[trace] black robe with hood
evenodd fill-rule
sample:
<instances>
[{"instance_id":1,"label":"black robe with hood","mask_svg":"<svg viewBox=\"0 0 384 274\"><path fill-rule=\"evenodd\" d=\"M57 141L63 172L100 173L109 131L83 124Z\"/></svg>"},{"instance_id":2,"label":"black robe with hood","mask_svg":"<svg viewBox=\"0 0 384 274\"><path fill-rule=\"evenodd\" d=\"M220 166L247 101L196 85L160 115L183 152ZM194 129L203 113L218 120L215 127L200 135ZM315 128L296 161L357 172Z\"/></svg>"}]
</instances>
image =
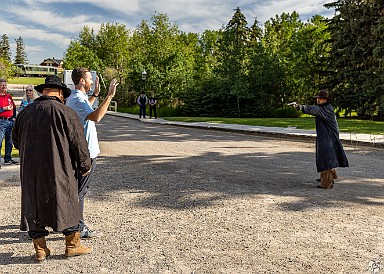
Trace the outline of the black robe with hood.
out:
<instances>
[{"instance_id":1,"label":"black robe with hood","mask_svg":"<svg viewBox=\"0 0 384 274\"><path fill-rule=\"evenodd\" d=\"M317 171L320 172L338 167L347 167L349 166L347 158L342 145L339 139L339 133L338 126L333 106L328 102L324 104L312 106L303 106L301 112L315 116L317 138L316 139L316 161Z\"/></svg>"},{"instance_id":2,"label":"black robe with hood","mask_svg":"<svg viewBox=\"0 0 384 274\"><path fill-rule=\"evenodd\" d=\"M17 117L12 134L13 143L19 151L20 157L21 194L21 230L33 230L44 227L50 227L55 231L60 231L78 224L80 217L77 180L75 176L76 167L83 173L87 172L91 166L91 162L87 143L84 136L84 129L78 118L77 114L70 108L66 106L56 97L42 96L26 107Z\"/></svg>"}]
</instances>

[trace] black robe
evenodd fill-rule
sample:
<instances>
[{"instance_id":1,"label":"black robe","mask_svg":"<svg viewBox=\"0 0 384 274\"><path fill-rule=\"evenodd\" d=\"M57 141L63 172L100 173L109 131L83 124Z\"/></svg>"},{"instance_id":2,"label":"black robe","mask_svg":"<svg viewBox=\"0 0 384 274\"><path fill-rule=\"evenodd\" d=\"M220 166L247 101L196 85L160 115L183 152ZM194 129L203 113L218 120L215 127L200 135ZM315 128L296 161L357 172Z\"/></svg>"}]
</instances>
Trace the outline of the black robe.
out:
<instances>
[{"instance_id":1,"label":"black robe","mask_svg":"<svg viewBox=\"0 0 384 274\"><path fill-rule=\"evenodd\" d=\"M349 166L347 158L342 145L339 139L339 133L338 126L333 106L329 103L313 106L303 106L302 111L303 113L313 115L315 116L317 138L316 139L316 161L317 171L320 172L334 168L339 167L347 167Z\"/></svg>"},{"instance_id":2,"label":"black robe","mask_svg":"<svg viewBox=\"0 0 384 274\"><path fill-rule=\"evenodd\" d=\"M80 217L77 180L75 176L76 167L82 172L88 171L92 167L87 144L84 135L84 129L78 118L77 114L70 108L66 106L56 97L42 96L26 107L17 117L12 134L12 139L15 146L19 151L20 157L21 196L21 230L34 230L39 227L51 227L55 231L60 231L78 224Z\"/></svg>"}]
</instances>

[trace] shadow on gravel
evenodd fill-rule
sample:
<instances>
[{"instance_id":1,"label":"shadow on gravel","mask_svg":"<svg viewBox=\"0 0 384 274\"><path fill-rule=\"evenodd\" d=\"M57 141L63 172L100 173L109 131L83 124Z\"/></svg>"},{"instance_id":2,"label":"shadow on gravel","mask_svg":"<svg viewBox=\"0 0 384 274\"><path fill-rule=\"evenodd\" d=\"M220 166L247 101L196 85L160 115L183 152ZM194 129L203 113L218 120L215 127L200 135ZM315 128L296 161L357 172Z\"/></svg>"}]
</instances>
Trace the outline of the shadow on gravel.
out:
<instances>
[{"instance_id":1,"label":"shadow on gravel","mask_svg":"<svg viewBox=\"0 0 384 274\"><path fill-rule=\"evenodd\" d=\"M280 196L289 196L299 198L300 201L277 205L283 210L296 211L310 209L316 207L333 207L335 203L352 203L364 205L383 206L383 186L377 181L372 183L378 178L360 177L353 178L344 174L335 184L333 189L327 190L314 188L318 184L315 180L317 173L313 171L304 173L299 172L288 162L292 162L292 153L284 164L279 162L284 160L285 154L273 156L249 154L233 156L220 156L213 153L206 153L198 157L189 157L185 159L186 165L181 159L173 160L168 158L166 164L157 163L156 156L146 157L142 156L115 158L100 158L96 173L93 192L96 198L108 197L108 193L123 190L133 193L150 193L149 197L140 199L135 202L136 206L152 208L169 208L180 210L203 207L208 207L215 202L237 196L261 195ZM255 165L252 169L246 166L242 166L241 162L252 158ZM265 166L274 166L274 170L268 170ZM298 161L303 155L296 155ZM343 169L339 174L346 173ZM109 163L115 163L114 167ZM314 175L312 179L310 174Z\"/></svg>"},{"instance_id":2,"label":"shadow on gravel","mask_svg":"<svg viewBox=\"0 0 384 274\"><path fill-rule=\"evenodd\" d=\"M12 244L17 243L29 243L33 242L29 238L28 233L24 231L20 231L18 225L10 225L6 226L0 226L0 245ZM63 241L64 237L50 237L48 236L49 241ZM56 234L59 232L51 232L51 234Z\"/></svg>"},{"instance_id":3,"label":"shadow on gravel","mask_svg":"<svg viewBox=\"0 0 384 274\"><path fill-rule=\"evenodd\" d=\"M29 242L27 233L19 230L19 226L15 225L10 225L6 226L0 226L0 245Z\"/></svg>"},{"instance_id":4,"label":"shadow on gravel","mask_svg":"<svg viewBox=\"0 0 384 274\"><path fill-rule=\"evenodd\" d=\"M14 256L14 253L0 253L0 265L9 265L13 264L22 265L34 265L32 264L40 265L44 264L50 261L51 260L68 260L68 258L63 254L57 254L59 255L52 254L48 257L47 257L46 261L41 262L37 262L33 255L29 256Z\"/></svg>"},{"instance_id":5,"label":"shadow on gravel","mask_svg":"<svg viewBox=\"0 0 384 274\"><path fill-rule=\"evenodd\" d=\"M372 153L371 161L382 160L378 152L366 150L362 152L357 149L346 151L352 168L338 169L340 179L331 190L326 190L314 188L318 184L315 180L318 176L315 166L314 152L282 152L281 144L276 146L275 142L286 141L287 146L295 144L280 138L205 130L153 125L130 120L115 126L121 118L108 116L108 122L99 127L101 141L123 144L121 150L129 150L130 142L134 141L137 147L143 141L143 148L148 140L157 146L164 142L172 142L176 146L184 147L179 143L194 141L209 147L209 151L195 149L202 152L197 156L183 155L169 155L165 151L164 155L105 157L99 157L97 168L93 183L92 197L98 199L108 199L113 192L123 190L129 193L142 193L149 194L132 201L134 206L153 208L168 208L179 210L208 207L217 202L223 203L232 197L241 196L271 196L287 196L294 197L295 202L276 205L283 211L297 211L311 209L315 207L332 207L339 203L384 206L383 180L381 172L361 159ZM254 147L241 145L241 141L251 141L255 143ZM235 154L226 152L235 149L243 152ZM233 142L240 144L234 147ZM259 149L262 143L262 153ZM225 144L231 141L231 145Z\"/></svg>"},{"instance_id":6,"label":"shadow on gravel","mask_svg":"<svg viewBox=\"0 0 384 274\"><path fill-rule=\"evenodd\" d=\"M14 253L0 253L0 265L9 265L14 264L23 265L38 264L33 256L14 256Z\"/></svg>"}]
</instances>

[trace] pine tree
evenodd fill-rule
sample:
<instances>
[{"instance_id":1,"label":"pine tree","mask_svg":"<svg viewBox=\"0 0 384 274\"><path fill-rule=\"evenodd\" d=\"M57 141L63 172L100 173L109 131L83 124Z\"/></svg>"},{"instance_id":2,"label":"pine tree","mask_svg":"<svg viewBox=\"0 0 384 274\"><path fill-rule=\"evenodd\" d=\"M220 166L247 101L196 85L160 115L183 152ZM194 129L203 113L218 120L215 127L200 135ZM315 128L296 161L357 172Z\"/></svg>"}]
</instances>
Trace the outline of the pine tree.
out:
<instances>
[{"instance_id":1,"label":"pine tree","mask_svg":"<svg viewBox=\"0 0 384 274\"><path fill-rule=\"evenodd\" d=\"M383 63L379 53L384 41L383 35L383 22L382 18L383 8L382 0L340 0L335 2L327 4L326 7L330 8L334 8L337 13L333 18L329 20L329 25L332 35L331 39L333 46L331 53L331 70L330 85L332 89L336 105L345 111L346 115L355 110L360 117L372 117L383 103L383 84L382 67Z\"/></svg>"},{"instance_id":2,"label":"pine tree","mask_svg":"<svg viewBox=\"0 0 384 274\"><path fill-rule=\"evenodd\" d=\"M9 78L13 73L12 68L10 48L9 39L7 35L3 33L0 43L0 78Z\"/></svg>"},{"instance_id":3,"label":"pine tree","mask_svg":"<svg viewBox=\"0 0 384 274\"><path fill-rule=\"evenodd\" d=\"M235 98L237 111L236 115L241 117L241 99L248 99L249 95L248 90L248 86L246 77L248 72L249 60L247 56L250 39L250 31L247 25L247 20L238 6L232 18L223 30L223 36L220 45L220 49L222 58L221 75L223 79L224 88L223 89L224 93L223 96L228 98L229 102Z\"/></svg>"},{"instance_id":4,"label":"pine tree","mask_svg":"<svg viewBox=\"0 0 384 274\"><path fill-rule=\"evenodd\" d=\"M23 41L22 37L17 38L19 39L15 39L16 43L16 51L15 60L15 64L28 64L28 60L27 53L25 47L24 41Z\"/></svg>"},{"instance_id":5,"label":"pine tree","mask_svg":"<svg viewBox=\"0 0 384 274\"><path fill-rule=\"evenodd\" d=\"M11 55L9 39L7 35L5 34L3 34L2 37L0 44L0 58L1 58L11 63Z\"/></svg>"}]
</instances>

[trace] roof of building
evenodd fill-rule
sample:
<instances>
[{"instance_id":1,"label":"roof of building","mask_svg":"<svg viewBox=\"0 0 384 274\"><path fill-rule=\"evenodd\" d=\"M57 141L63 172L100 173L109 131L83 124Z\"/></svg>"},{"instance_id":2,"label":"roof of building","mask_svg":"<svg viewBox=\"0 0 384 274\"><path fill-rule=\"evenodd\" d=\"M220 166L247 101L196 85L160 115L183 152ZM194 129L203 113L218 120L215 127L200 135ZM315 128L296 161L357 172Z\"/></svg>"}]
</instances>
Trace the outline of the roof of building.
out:
<instances>
[{"instance_id":1,"label":"roof of building","mask_svg":"<svg viewBox=\"0 0 384 274\"><path fill-rule=\"evenodd\" d=\"M63 60L61 59L55 59L54 57L52 58L44 59L44 61L40 64L42 65L49 62L53 62L54 63L58 66L60 66L63 62Z\"/></svg>"}]
</instances>

